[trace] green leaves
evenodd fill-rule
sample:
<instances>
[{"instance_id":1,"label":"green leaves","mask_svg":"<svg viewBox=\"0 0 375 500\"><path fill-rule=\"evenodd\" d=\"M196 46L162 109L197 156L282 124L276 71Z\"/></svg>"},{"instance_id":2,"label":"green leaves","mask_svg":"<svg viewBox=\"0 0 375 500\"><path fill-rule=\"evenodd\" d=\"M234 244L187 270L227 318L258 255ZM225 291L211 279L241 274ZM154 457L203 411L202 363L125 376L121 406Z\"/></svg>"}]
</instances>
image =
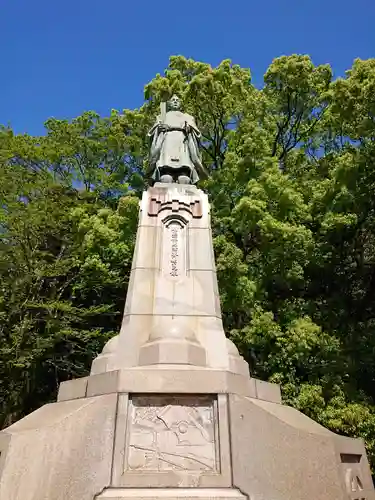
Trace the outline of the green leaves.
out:
<instances>
[{"instance_id":1,"label":"green leaves","mask_svg":"<svg viewBox=\"0 0 375 500\"><path fill-rule=\"evenodd\" d=\"M60 381L87 373L92 360L100 351L105 341L116 333L121 320L133 250L135 229L137 224L138 200L133 194L123 197L115 210L111 208L112 200L100 200L95 193L80 191L55 183L52 172L29 173L23 165L5 166L0 169L3 180L0 243L0 269L2 277L0 291L0 355L1 359L0 378L0 404L1 422L7 424L34 409L55 394Z\"/></svg>"},{"instance_id":2,"label":"green leaves","mask_svg":"<svg viewBox=\"0 0 375 500\"><path fill-rule=\"evenodd\" d=\"M322 118L328 106L328 90L332 75L331 68L327 65L315 67L308 56L293 55L291 56L283 56L275 59L267 71L264 78L265 83L264 92L274 115L276 123L276 133L272 147L272 156L276 155L283 160L292 149L300 145L307 145L313 137L314 131Z\"/></svg>"},{"instance_id":3,"label":"green leaves","mask_svg":"<svg viewBox=\"0 0 375 500\"><path fill-rule=\"evenodd\" d=\"M364 142L375 137L375 85L374 81L375 73L375 60L371 59L366 61L356 59L351 69L347 71L347 77L338 79L332 84L330 92L332 101L330 113L332 121L336 129L342 128L342 136L347 136L353 140L358 140Z\"/></svg>"},{"instance_id":4,"label":"green leaves","mask_svg":"<svg viewBox=\"0 0 375 500\"><path fill-rule=\"evenodd\" d=\"M178 93L186 111L194 115L202 134L203 159L212 176L199 185L208 193L212 210L212 226L223 319L227 335L231 337L250 364L253 375L281 383L284 400L336 432L364 437L373 465L375 461L375 338L374 334L375 240L375 130L374 126L375 60L356 60L344 78L333 80L329 65L315 66L307 55L293 55L276 58L265 73L263 89L252 86L250 70L224 60L216 67L179 56L171 56L168 68L145 86L145 104L137 110L111 111L109 118L90 111L72 120L48 119L45 136L14 135L9 128L0 128L0 412L5 426L54 397L59 381L86 374L93 359L107 339L119 332L135 240L140 194L147 185L148 142L145 135L159 111L159 103Z\"/></svg>"}]
</instances>

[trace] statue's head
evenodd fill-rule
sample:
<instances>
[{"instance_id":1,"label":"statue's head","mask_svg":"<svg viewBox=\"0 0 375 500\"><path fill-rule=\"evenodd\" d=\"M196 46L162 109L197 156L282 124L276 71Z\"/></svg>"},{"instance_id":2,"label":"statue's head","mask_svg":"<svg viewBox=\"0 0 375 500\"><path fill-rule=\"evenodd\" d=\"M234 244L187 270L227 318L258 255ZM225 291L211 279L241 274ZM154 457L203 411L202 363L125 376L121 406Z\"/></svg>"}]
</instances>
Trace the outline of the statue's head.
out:
<instances>
[{"instance_id":1,"label":"statue's head","mask_svg":"<svg viewBox=\"0 0 375 500\"><path fill-rule=\"evenodd\" d=\"M181 103L180 99L177 95L173 95L168 102L168 109L175 110L176 110L180 109L181 105Z\"/></svg>"}]
</instances>

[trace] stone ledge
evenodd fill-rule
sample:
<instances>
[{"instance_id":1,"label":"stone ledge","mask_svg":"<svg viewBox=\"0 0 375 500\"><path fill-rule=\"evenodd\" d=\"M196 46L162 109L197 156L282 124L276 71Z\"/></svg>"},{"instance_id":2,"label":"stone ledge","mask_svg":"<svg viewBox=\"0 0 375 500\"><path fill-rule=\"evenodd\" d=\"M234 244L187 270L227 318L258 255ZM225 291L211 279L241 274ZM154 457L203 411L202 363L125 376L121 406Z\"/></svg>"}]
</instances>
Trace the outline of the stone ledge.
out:
<instances>
[{"instance_id":1,"label":"stone ledge","mask_svg":"<svg viewBox=\"0 0 375 500\"><path fill-rule=\"evenodd\" d=\"M58 402L63 401L78 399L86 397L87 385L89 377L82 377L82 378L70 380L61 383L59 387L58 395L57 400Z\"/></svg>"},{"instance_id":2,"label":"stone ledge","mask_svg":"<svg viewBox=\"0 0 375 500\"><path fill-rule=\"evenodd\" d=\"M184 369L172 365L167 367L156 365L151 367L141 367L112 371L79 379L64 382L59 386L58 401L103 395L111 393L151 393L210 394L231 393L281 404L281 399L279 386L226 371L201 368L197 367Z\"/></svg>"},{"instance_id":3,"label":"stone ledge","mask_svg":"<svg viewBox=\"0 0 375 500\"><path fill-rule=\"evenodd\" d=\"M280 385L264 381L258 379L254 379L255 381L256 398L267 401L277 403L281 403L281 394Z\"/></svg>"},{"instance_id":4,"label":"stone ledge","mask_svg":"<svg viewBox=\"0 0 375 500\"><path fill-rule=\"evenodd\" d=\"M256 398L255 383L254 379L247 378L225 371L197 368L189 370L176 368L166 369L158 365L151 367L114 371L90 377L88 381L87 397L99 395L110 392L133 393L163 393L214 394L231 392Z\"/></svg>"},{"instance_id":5,"label":"stone ledge","mask_svg":"<svg viewBox=\"0 0 375 500\"><path fill-rule=\"evenodd\" d=\"M229 488L185 488L107 488L97 496L96 495L95 500L103 500L105 499L120 500L128 498L143 500L143 499L152 500L168 499L169 500L178 500L182 498L187 499L212 500L216 499L225 500L233 500L231 499L245 500L247 497L238 490Z\"/></svg>"}]
</instances>

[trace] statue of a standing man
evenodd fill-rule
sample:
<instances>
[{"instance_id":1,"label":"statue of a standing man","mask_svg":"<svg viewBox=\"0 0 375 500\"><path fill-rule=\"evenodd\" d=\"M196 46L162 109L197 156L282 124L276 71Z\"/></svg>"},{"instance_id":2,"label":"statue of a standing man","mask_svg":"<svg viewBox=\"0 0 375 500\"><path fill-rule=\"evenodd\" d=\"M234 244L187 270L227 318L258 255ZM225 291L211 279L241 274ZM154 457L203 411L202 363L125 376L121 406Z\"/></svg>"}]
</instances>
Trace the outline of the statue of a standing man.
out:
<instances>
[{"instance_id":1,"label":"statue of a standing man","mask_svg":"<svg viewBox=\"0 0 375 500\"><path fill-rule=\"evenodd\" d=\"M194 117L180 111L180 99L175 95L167 102L167 111L163 114L163 102L161 106L162 110L155 123L147 135L151 138L151 145L149 163L149 171L153 171L152 179L157 182L169 183L176 182L183 184L195 184L199 179L199 174L204 177L208 176L207 170L203 167L199 150L199 141L201 134L195 123Z\"/></svg>"}]
</instances>

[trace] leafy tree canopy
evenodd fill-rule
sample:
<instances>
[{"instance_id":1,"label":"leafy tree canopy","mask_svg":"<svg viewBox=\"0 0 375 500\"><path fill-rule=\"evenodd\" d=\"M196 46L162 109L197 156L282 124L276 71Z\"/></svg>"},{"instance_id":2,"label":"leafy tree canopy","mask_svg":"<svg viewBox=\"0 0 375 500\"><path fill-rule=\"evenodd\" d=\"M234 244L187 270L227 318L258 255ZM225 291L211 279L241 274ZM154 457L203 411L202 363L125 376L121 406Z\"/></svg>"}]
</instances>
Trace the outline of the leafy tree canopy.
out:
<instances>
[{"instance_id":1,"label":"leafy tree canopy","mask_svg":"<svg viewBox=\"0 0 375 500\"><path fill-rule=\"evenodd\" d=\"M55 397L60 381L85 374L106 340L118 332L125 299L135 239L139 195L148 184L146 131L154 119L160 101L178 92L186 110L195 116L201 130L204 162L212 175L200 185L210 196L215 249L225 329L250 364L253 375L282 384L284 400L336 432L364 438L374 468L375 460L375 171L375 60L356 60L344 78L333 80L329 65L315 66L308 56L295 55L276 58L266 72L261 90L252 85L250 71L226 60L216 67L179 56L171 57L168 68L145 86L145 102L141 109L114 111L107 118L88 111L71 121L48 119L45 136L15 135L9 127L0 129L0 416L4 427Z\"/></svg>"}]
</instances>

